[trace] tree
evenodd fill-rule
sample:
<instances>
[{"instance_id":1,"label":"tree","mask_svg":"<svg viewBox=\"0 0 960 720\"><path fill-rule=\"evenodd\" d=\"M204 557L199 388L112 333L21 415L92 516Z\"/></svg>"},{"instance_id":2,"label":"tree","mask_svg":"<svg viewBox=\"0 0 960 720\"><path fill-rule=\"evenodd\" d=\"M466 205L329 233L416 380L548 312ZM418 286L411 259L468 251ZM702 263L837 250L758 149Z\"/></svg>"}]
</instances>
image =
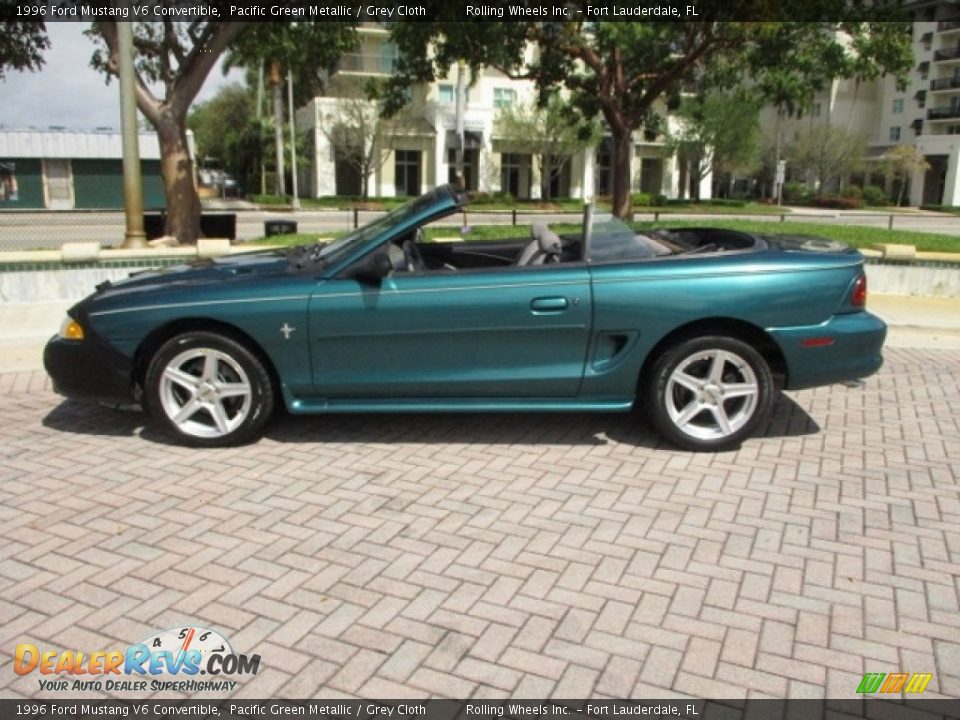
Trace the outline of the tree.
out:
<instances>
[{"instance_id":1,"label":"tree","mask_svg":"<svg viewBox=\"0 0 960 720\"><path fill-rule=\"evenodd\" d=\"M361 191L364 201L369 197L369 178L388 160L393 136L404 133L410 123L407 113L401 112L389 118L384 116L382 103L357 91L353 94L335 99L333 109L323 116L321 129L333 149L337 160L345 162L358 173L361 180Z\"/></svg>"},{"instance_id":2,"label":"tree","mask_svg":"<svg viewBox=\"0 0 960 720\"><path fill-rule=\"evenodd\" d=\"M259 144L261 129L255 115L254 99L249 88L239 83L233 83L219 89L214 97L194 107L189 114L187 124L194 134L198 156L215 158L221 161L224 170L238 178L246 178L255 172L260 158Z\"/></svg>"},{"instance_id":3,"label":"tree","mask_svg":"<svg viewBox=\"0 0 960 720\"><path fill-rule=\"evenodd\" d=\"M4 18L3 27L0 33L0 80L4 79L7 68L19 71L29 70L34 71L39 69L43 63L43 51L49 48L50 42L46 32L45 23L41 21L14 21L5 19L6 13L1 13Z\"/></svg>"},{"instance_id":4,"label":"tree","mask_svg":"<svg viewBox=\"0 0 960 720\"><path fill-rule=\"evenodd\" d=\"M255 23L234 43L225 59L225 67L262 68L266 70L271 88L276 165L276 195L286 195L283 167L284 127L284 97L283 86L287 71L293 74L296 104L302 104L322 89L322 73L334 64L343 52L356 46L356 35L352 25L342 23L299 22L295 23Z\"/></svg>"},{"instance_id":5,"label":"tree","mask_svg":"<svg viewBox=\"0 0 960 720\"><path fill-rule=\"evenodd\" d=\"M682 102L678 114L681 124L679 131L671 136L666 147L671 154L675 152L681 160L689 162L694 199L699 200L700 182L709 173L752 171L758 165L761 140L759 121L760 104L757 98L745 90L730 93L713 93L692 97Z\"/></svg>"},{"instance_id":6,"label":"tree","mask_svg":"<svg viewBox=\"0 0 960 720\"><path fill-rule=\"evenodd\" d=\"M397 22L391 35L401 51L397 76L390 81L394 99L398 101L405 86L445 76L457 59L464 58L476 69L488 65L513 77L536 80L543 98L556 86L563 85L585 119L601 114L612 136L613 212L623 218L630 214L630 178L633 132L643 126L653 126L657 113L677 106L684 86L698 79L714 89L735 87L748 79L765 98L775 98L777 102L800 102L835 77L873 78L888 72L905 75L913 61L907 22L882 22L896 18L881 4L865 8L861 4L830 0L772 8L760 0L704 0L695 6L702 22L545 22L457 23L459 7L441 0L427 0L427 16L435 19L429 22ZM587 2L578 0L567 5L587 18ZM528 44L536 45L538 53L527 54ZM792 22L760 22L770 17ZM746 16L756 21L739 22Z\"/></svg>"},{"instance_id":7,"label":"tree","mask_svg":"<svg viewBox=\"0 0 960 720\"><path fill-rule=\"evenodd\" d=\"M866 153L867 141L861 134L852 133L841 127L823 123L817 123L802 131L797 139L788 149L787 153L795 170L807 173L814 178L816 189L819 195L827 194L839 181L862 168Z\"/></svg>"},{"instance_id":8,"label":"tree","mask_svg":"<svg viewBox=\"0 0 960 720\"><path fill-rule=\"evenodd\" d=\"M333 63L353 36L353 26L342 23L255 23L201 21L138 22L134 24L136 104L158 134L167 210L165 233L184 243L194 243L199 233L200 204L194 184L192 161L186 139L186 114L209 73L229 46L234 47L237 57L265 57L277 53L266 50L280 48L293 67L314 78L302 88L312 93L321 70ZM0 39L0 79L5 68L36 69L42 64L42 51L50 45L43 22L8 21L9 8L0 7L0 17L5 20ZM106 74L108 80L117 74L117 21L103 20L94 23L87 33L98 45L91 60L92 66ZM158 83L162 91L159 97L153 89Z\"/></svg>"},{"instance_id":9,"label":"tree","mask_svg":"<svg viewBox=\"0 0 960 720\"><path fill-rule=\"evenodd\" d=\"M542 200L551 201L551 182L560 175L573 154L597 143L601 137L601 130L595 122L582 120L571 105L558 94L551 96L545 106L534 102L523 104L512 104L498 110L495 122L495 131L505 147L512 151L528 151L536 156L540 174Z\"/></svg>"},{"instance_id":10,"label":"tree","mask_svg":"<svg viewBox=\"0 0 960 720\"><path fill-rule=\"evenodd\" d=\"M167 207L165 233L181 243L195 243L199 233L200 203L195 185L192 160L187 140L187 113L210 71L226 48L246 26L240 22L205 23L142 22L134 25L136 96L137 106L157 132L161 154L161 166ZM106 73L108 79L118 73L118 57L117 21L99 21L86 33L102 46L95 51L91 62L94 67ZM158 84L162 89L162 95L157 96L151 86Z\"/></svg>"},{"instance_id":11,"label":"tree","mask_svg":"<svg viewBox=\"0 0 960 720\"><path fill-rule=\"evenodd\" d=\"M899 189L896 204L900 207L906 185L917 172L926 172L931 167L923 153L916 147L912 145L898 145L888 151L881 157L881 161L886 170L899 182Z\"/></svg>"}]
</instances>

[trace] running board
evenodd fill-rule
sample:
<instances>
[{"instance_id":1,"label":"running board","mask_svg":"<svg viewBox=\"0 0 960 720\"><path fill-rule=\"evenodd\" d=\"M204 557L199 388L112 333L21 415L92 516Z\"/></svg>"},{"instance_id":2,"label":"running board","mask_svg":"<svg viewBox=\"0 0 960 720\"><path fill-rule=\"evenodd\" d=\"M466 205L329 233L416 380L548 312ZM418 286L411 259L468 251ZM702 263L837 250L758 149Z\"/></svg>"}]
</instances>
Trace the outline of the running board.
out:
<instances>
[{"instance_id":1,"label":"running board","mask_svg":"<svg viewBox=\"0 0 960 720\"><path fill-rule=\"evenodd\" d=\"M627 412L633 407L633 399L591 399L565 400L534 398L507 398L501 399L479 398L445 398L341 399L291 400L288 404L289 412L297 414L339 413L407 413L440 412L449 413L468 412Z\"/></svg>"}]
</instances>

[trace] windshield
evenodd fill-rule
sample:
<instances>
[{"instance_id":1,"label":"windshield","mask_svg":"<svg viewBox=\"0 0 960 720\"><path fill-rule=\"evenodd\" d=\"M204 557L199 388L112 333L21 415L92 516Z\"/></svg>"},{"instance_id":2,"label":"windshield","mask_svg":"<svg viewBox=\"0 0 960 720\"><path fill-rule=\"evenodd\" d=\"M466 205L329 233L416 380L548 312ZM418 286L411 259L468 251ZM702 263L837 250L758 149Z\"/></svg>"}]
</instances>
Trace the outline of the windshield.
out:
<instances>
[{"instance_id":1,"label":"windshield","mask_svg":"<svg viewBox=\"0 0 960 720\"><path fill-rule=\"evenodd\" d=\"M348 257L370 240L393 227L400 225L427 209L437 201L436 193L431 193L415 199L388 213L382 217L328 244L320 244L309 247L309 255L312 262L328 265L334 264Z\"/></svg>"},{"instance_id":2,"label":"windshield","mask_svg":"<svg viewBox=\"0 0 960 720\"><path fill-rule=\"evenodd\" d=\"M677 250L663 239L656 238L656 233L646 234L633 230L620 219L609 213L595 213L589 217L590 226L589 261L594 262L608 262L622 260L629 261L673 254Z\"/></svg>"}]
</instances>

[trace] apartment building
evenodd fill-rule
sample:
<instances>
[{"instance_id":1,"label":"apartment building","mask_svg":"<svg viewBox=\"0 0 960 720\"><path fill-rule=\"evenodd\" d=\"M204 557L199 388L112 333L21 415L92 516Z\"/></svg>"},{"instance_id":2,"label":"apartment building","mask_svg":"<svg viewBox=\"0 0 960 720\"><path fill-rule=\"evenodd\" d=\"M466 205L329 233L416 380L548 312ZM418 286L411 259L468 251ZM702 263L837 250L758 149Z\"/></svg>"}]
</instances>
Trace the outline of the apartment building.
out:
<instances>
[{"instance_id":1,"label":"apartment building","mask_svg":"<svg viewBox=\"0 0 960 720\"><path fill-rule=\"evenodd\" d=\"M960 47L960 5L940 0L915 0L906 4L906 9L913 13L912 37L915 62L905 86L899 87L893 75L867 82L848 80L833 81L827 90L814 99L810 107L802 117L778 117L771 107L760 116L765 132L772 142L779 130L783 143L789 143L803 128L819 123L829 123L867 137L870 156L878 158L897 145L913 145L924 155L930 168L911 177L905 194L911 205L960 205ZM866 181L870 183L885 185L887 192L895 196L899 189L892 179L871 172L868 165ZM791 173L791 179L803 181L802 177Z\"/></svg>"},{"instance_id":2,"label":"apartment building","mask_svg":"<svg viewBox=\"0 0 960 720\"><path fill-rule=\"evenodd\" d=\"M385 138L383 162L377 166L369 181L369 196L413 196L455 179L456 153L459 143L456 106L458 68L453 66L445 78L413 88L406 119ZM350 113L342 111L345 103L355 103L368 77L388 77L398 56L396 46L390 42L388 30L376 23L366 23L359 29L360 45L356 52L343 55L337 66L325 80L324 94L314 98L297 112L297 130L307 136L311 153L301 181L302 192L313 197L362 194L360 172L338 156L331 124L347 121ZM488 193L504 192L521 199L541 198L541 180L536 156L516 144L498 136L496 120L498 109L511 104L532 102L536 94L533 82L511 79L491 68L485 68L474 78L466 71L466 103L463 117L464 139L463 175L466 189ZM588 198L612 193L611 158L608 138L569 159L559 176L551 179L551 197ZM633 191L677 197L682 179L675 158L664 156L664 136L653 137L641 131L635 134L632 180ZM711 178L704 178L700 197L710 198Z\"/></svg>"}]
</instances>

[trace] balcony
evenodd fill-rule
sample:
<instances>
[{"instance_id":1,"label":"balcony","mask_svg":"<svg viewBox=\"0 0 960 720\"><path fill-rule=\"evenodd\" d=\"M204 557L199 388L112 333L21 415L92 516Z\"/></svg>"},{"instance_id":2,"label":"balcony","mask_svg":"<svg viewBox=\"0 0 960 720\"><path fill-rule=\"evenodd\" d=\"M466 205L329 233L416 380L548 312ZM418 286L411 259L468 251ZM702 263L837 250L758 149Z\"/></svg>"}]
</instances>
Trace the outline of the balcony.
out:
<instances>
[{"instance_id":1,"label":"balcony","mask_svg":"<svg viewBox=\"0 0 960 720\"><path fill-rule=\"evenodd\" d=\"M340 57L335 69L335 73L349 73L367 75L386 75L392 73L395 67L397 60L396 56L372 54L352 53L344 53Z\"/></svg>"},{"instance_id":2,"label":"balcony","mask_svg":"<svg viewBox=\"0 0 960 720\"><path fill-rule=\"evenodd\" d=\"M951 61L960 59L960 46L952 48L937 50L934 53L934 62L940 62Z\"/></svg>"},{"instance_id":3,"label":"balcony","mask_svg":"<svg viewBox=\"0 0 960 720\"><path fill-rule=\"evenodd\" d=\"M930 121L939 121L950 120L960 118L960 107L946 107L942 108L932 108L928 110L928 114L927 116Z\"/></svg>"},{"instance_id":4,"label":"balcony","mask_svg":"<svg viewBox=\"0 0 960 720\"><path fill-rule=\"evenodd\" d=\"M960 77L948 77L946 78L938 78L931 81L930 86L931 92L955 89L960 89Z\"/></svg>"},{"instance_id":5,"label":"balcony","mask_svg":"<svg viewBox=\"0 0 960 720\"><path fill-rule=\"evenodd\" d=\"M946 20L942 20L937 23L937 32L942 33L960 30L960 16Z\"/></svg>"}]
</instances>

